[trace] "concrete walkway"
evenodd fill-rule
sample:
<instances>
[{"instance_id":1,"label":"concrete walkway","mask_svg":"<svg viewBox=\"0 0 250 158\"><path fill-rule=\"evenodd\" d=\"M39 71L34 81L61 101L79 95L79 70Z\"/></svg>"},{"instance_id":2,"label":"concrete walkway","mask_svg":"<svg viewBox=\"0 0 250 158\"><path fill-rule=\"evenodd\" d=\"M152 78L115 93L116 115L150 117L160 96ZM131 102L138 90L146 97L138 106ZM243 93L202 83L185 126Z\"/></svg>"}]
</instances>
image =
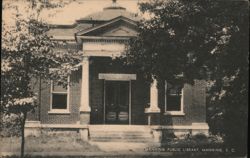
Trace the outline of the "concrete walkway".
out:
<instances>
[{"instance_id":1,"label":"concrete walkway","mask_svg":"<svg viewBox=\"0 0 250 158\"><path fill-rule=\"evenodd\" d=\"M148 147L152 147L156 148L161 146L160 145L159 143L153 143L149 144L145 143L140 143L122 142L95 142L89 141L90 144L93 145L97 146L99 149L105 152L128 152L139 153L148 152L146 151Z\"/></svg>"}]
</instances>

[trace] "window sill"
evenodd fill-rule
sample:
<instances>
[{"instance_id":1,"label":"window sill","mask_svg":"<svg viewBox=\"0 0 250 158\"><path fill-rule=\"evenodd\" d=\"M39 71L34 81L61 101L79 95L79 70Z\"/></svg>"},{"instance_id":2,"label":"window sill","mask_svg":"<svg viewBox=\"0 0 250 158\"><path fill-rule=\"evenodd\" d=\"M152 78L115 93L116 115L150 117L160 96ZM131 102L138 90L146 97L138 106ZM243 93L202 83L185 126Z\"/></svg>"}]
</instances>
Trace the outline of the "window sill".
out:
<instances>
[{"instance_id":1,"label":"window sill","mask_svg":"<svg viewBox=\"0 0 250 158\"><path fill-rule=\"evenodd\" d=\"M186 114L184 112L180 111L167 111L163 114L166 115L170 115L179 116L183 116Z\"/></svg>"},{"instance_id":2,"label":"window sill","mask_svg":"<svg viewBox=\"0 0 250 158\"><path fill-rule=\"evenodd\" d=\"M53 109L49 111L48 110L48 114L70 114L69 110L66 110L62 109L64 110L60 109Z\"/></svg>"}]
</instances>

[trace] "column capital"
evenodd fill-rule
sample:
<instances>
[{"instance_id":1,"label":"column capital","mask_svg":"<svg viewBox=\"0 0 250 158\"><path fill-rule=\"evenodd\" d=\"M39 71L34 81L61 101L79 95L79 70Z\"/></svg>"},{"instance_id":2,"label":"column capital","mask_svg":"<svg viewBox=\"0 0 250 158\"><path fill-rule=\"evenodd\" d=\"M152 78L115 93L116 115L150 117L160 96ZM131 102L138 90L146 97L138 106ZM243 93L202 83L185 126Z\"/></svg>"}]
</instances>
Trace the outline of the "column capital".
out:
<instances>
[{"instance_id":1,"label":"column capital","mask_svg":"<svg viewBox=\"0 0 250 158\"><path fill-rule=\"evenodd\" d=\"M82 61L88 61L89 60L89 56L83 56Z\"/></svg>"},{"instance_id":2,"label":"column capital","mask_svg":"<svg viewBox=\"0 0 250 158\"><path fill-rule=\"evenodd\" d=\"M83 106L85 107L81 106L79 110L81 112L79 113L84 113L91 112L91 108L88 106Z\"/></svg>"}]
</instances>

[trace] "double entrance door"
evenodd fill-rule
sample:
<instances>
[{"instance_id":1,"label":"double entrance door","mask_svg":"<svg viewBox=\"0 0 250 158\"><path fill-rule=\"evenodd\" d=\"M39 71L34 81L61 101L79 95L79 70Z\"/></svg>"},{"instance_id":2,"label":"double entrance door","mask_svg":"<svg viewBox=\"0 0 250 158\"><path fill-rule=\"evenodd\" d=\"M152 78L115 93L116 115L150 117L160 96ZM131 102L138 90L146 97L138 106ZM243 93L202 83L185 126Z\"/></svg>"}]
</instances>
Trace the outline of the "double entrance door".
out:
<instances>
[{"instance_id":1,"label":"double entrance door","mask_svg":"<svg viewBox=\"0 0 250 158\"><path fill-rule=\"evenodd\" d=\"M104 120L106 124L129 124L129 104L130 97L129 99L130 89L130 82L128 81L105 81L105 105Z\"/></svg>"}]
</instances>

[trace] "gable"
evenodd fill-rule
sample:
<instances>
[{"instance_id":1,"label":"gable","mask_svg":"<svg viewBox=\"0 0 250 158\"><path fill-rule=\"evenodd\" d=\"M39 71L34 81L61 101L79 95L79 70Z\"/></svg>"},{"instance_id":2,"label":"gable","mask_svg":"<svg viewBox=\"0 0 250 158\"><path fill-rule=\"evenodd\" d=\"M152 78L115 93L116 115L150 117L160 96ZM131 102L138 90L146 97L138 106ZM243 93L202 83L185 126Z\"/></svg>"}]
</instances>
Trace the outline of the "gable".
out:
<instances>
[{"instance_id":1,"label":"gable","mask_svg":"<svg viewBox=\"0 0 250 158\"><path fill-rule=\"evenodd\" d=\"M133 21L130 20L123 17L119 17L108 22L94 27L86 30L80 31L75 34L78 36L103 36L123 37L127 37L136 36L137 34L137 24Z\"/></svg>"},{"instance_id":2,"label":"gable","mask_svg":"<svg viewBox=\"0 0 250 158\"><path fill-rule=\"evenodd\" d=\"M109 30L108 30L102 34L100 35L103 36L118 36L122 37L127 36L135 36L137 35L137 31L135 31L135 30L125 26L117 26L119 27Z\"/></svg>"}]
</instances>

